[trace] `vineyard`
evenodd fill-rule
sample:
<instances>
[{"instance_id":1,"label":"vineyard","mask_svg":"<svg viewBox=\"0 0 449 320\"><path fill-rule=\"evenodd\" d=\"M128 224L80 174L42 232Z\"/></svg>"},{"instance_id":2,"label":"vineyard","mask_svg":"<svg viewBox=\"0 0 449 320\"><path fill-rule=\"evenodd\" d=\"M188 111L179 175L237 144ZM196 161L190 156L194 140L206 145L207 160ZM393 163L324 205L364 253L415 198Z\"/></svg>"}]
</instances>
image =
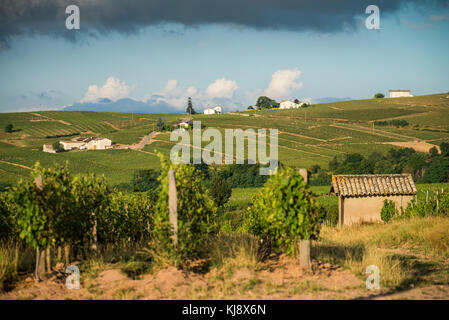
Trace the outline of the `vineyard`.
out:
<instances>
[{"instance_id":1,"label":"vineyard","mask_svg":"<svg viewBox=\"0 0 449 320\"><path fill-rule=\"evenodd\" d=\"M263 179L249 174L251 168L235 166L215 166L205 170L201 166L173 165L167 159L173 144L169 132L159 132L141 149L121 149L63 152L52 154L42 152L42 145L79 136L99 136L109 138L116 144L134 144L155 130L160 118L167 126L188 118L184 115L162 115L67 111L52 111L1 114L0 125L13 124L13 132L0 132L0 289L0 299L253 299L448 298L449 216L449 183L417 184L418 194L403 213L389 203L384 204L382 223L355 225L341 230L336 227L338 219L338 198L329 194L330 185L306 185L297 171L299 167L327 169L335 155L340 160L350 153L360 153L361 163L376 151L382 157L408 147L416 150L416 157L428 161L447 157L441 153L433 156L427 151L449 140L448 95L440 94L410 98L363 100L323 104L292 110L245 111L219 115L194 115L193 120L201 120L205 128L216 128L224 135L224 129L274 128L279 130L279 160L283 166L276 175ZM365 289L365 266L378 265L382 274L380 291L373 293ZM67 290L65 268L70 264L80 269L81 289ZM170 218L170 201L169 174L173 169L175 173L177 220L176 229ZM145 172L157 181L145 181ZM348 164L339 160L338 168Z\"/></svg>"},{"instance_id":2,"label":"vineyard","mask_svg":"<svg viewBox=\"0 0 449 320\"><path fill-rule=\"evenodd\" d=\"M325 168L333 157L353 153L359 153L366 156L374 152L385 154L388 150L409 147L421 152L427 151L432 147L449 140L449 121L447 116L449 101L447 93L409 98L360 100L314 105L307 108L287 110L270 110L235 112L218 116L197 114L193 116L193 120L200 120L206 128L216 128L224 135L224 129L270 128L279 129L279 160L288 166L310 168L315 165ZM0 132L0 185L16 183L20 177L28 176L29 169L15 165L32 167L37 160L44 166L50 166L56 163L62 163L68 160L71 171L75 173L93 172L105 175L109 184L113 185L129 181L134 170L144 168L161 168L156 153L161 152L167 157L174 142L170 142L170 132L165 132L157 135L152 143L147 145L141 150L130 150L129 153L122 150L108 150L93 154L95 152L47 154L41 152L43 144L49 144L74 137L62 138L53 138L59 135L102 136L110 139L117 144L129 144L136 143L144 136L155 130L158 117L168 124L187 119L186 115L164 115L71 111L44 111L25 113L4 113L0 118L0 125L4 127L9 124L14 124L14 133ZM407 126L399 127L392 125L375 125L376 121L389 123L394 120L406 121Z\"/></svg>"},{"instance_id":3,"label":"vineyard","mask_svg":"<svg viewBox=\"0 0 449 320\"><path fill-rule=\"evenodd\" d=\"M232 200L224 210L217 207L205 186L202 176L193 166L173 165L159 153L162 169L157 192L126 194L110 189L104 177L91 174L70 174L67 164L45 169L37 163L32 169L32 175L0 195L0 279L6 296L31 291L41 286L50 286L64 296L75 298L94 298L135 299L148 297L165 298L207 298L258 297L249 295L251 291L260 292L261 297L332 298L371 294L362 288L363 268L368 263L377 264L386 275L382 280L383 294L397 295L412 283L434 292L434 286L449 279L444 270L449 252L447 245L449 212L448 184L420 186L418 194L404 213L391 214L386 225L379 224L357 225L339 232L332 220L331 210L323 209L329 196L323 187L308 188L297 172L288 168L280 170L266 182L262 189L243 189L236 192ZM60 281L62 266L79 265L83 290L72 293L63 290L64 281ZM169 169L176 172L177 206L177 229L175 232L169 218L169 184L167 179ZM169 285L171 292L161 291L156 297L149 288L141 285L145 278L157 287L167 277L176 282ZM351 283L349 292L330 288L316 278L325 275L347 287ZM429 265L420 265L411 251L427 256L433 262ZM43 281L22 287L20 279L36 278ZM114 286L107 293L103 292L101 280ZM408 254L389 251L397 245ZM434 269L432 279L425 276L428 268ZM298 259L298 253L309 252L309 257ZM300 249L302 241L309 246L309 250ZM410 271L420 276L410 278ZM376 235L368 240L368 233ZM285 274L280 280L278 272ZM172 241L175 233L178 241Z\"/></svg>"}]
</instances>

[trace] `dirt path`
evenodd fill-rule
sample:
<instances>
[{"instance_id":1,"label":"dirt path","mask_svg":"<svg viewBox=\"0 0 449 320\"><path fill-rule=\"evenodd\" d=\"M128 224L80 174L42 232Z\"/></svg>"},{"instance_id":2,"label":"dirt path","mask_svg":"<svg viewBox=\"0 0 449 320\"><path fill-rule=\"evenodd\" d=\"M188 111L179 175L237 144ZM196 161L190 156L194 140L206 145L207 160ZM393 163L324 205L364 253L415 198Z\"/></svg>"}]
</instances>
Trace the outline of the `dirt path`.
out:
<instances>
[{"instance_id":1,"label":"dirt path","mask_svg":"<svg viewBox=\"0 0 449 320\"><path fill-rule=\"evenodd\" d=\"M107 121L103 121L103 123L109 126L114 129L120 131L118 130L122 130L120 128Z\"/></svg>"},{"instance_id":2,"label":"dirt path","mask_svg":"<svg viewBox=\"0 0 449 320\"><path fill-rule=\"evenodd\" d=\"M42 115L34 112L35 113L29 113L31 114L42 118L44 119L33 119L29 120L32 122L43 121L53 121L58 122L62 124L68 125L72 125L72 124L66 121L62 120L54 119L47 116Z\"/></svg>"},{"instance_id":3,"label":"dirt path","mask_svg":"<svg viewBox=\"0 0 449 320\"><path fill-rule=\"evenodd\" d=\"M24 168L30 170L32 170L32 168L24 165L13 163L6 161L0 160L0 162L11 165L18 167Z\"/></svg>"},{"instance_id":4,"label":"dirt path","mask_svg":"<svg viewBox=\"0 0 449 320\"><path fill-rule=\"evenodd\" d=\"M158 141L153 139L156 136L162 132L156 132L154 131L147 135L146 135L143 137L141 139L138 143L135 143L130 145L118 144L118 147L121 149L126 149L139 150L143 148L146 144L151 144L155 141Z\"/></svg>"}]
</instances>

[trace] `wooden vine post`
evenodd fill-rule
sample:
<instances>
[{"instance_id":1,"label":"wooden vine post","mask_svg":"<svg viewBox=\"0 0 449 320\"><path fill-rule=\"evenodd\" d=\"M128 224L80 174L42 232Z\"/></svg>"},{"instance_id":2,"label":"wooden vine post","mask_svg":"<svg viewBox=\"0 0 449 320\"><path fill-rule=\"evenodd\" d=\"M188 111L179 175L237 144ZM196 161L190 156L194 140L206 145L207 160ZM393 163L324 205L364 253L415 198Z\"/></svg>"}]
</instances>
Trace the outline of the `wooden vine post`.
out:
<instances>
[{"instance_id":1,"label":"wooden vine post","mask_svg":"<svg viewBox=\"0 0 449 320\"><path fill-rule=\"evenodd\" d=\"M169 170L168 174L169 192L169 198L168 196L169 204L169 218L170 226L171 224L173 230L173 234L172 238L173 240L174 246L177 246L178 240L178 224L177 201L177 197L176 180L175 171L173 170Z\"/></svg>"},{"instance_id":2,"label":"wooden vine post","mask_svg":"<svg viewBox=\"0 0 449 320\"><path fill-rule=\"evenodd\" d=\"M46 273L45 267L46 257L46 250L40 248L38 244L36 247L36 257L35 276L37 281L39 281L45 279ZM42 175L40 175L35 178L34 183L36 188L38 192L42 192L43 190L43 179Z\"/></svg>"},{"instance_id":3,"label":"wooden vine post","mask_svg":"<svg viewBox=\"0 0 449 320\"><path fill-rule=\"evenodd\" d=\"M92 238L91 249L95 254L97 251L98 243L97 245L98 240L97 233L97 220L95 212L92 213L93 219L92 234Z\"/></svg>"},{"instance_id":4,"label":"wooden vine post","mask_svg":"<svg viewBox=\"0 0 449 320\"><path fill-rule=\"evenodd\" d=\"M311 270L310 246L310 239L300 239L299 242L299 259L300 267L306 270ZM307 169L301 168L303 169L299 169L299 173L303 178L304 181L307 186L308 182L308 174Z\"/></svg>"}]
</instances>

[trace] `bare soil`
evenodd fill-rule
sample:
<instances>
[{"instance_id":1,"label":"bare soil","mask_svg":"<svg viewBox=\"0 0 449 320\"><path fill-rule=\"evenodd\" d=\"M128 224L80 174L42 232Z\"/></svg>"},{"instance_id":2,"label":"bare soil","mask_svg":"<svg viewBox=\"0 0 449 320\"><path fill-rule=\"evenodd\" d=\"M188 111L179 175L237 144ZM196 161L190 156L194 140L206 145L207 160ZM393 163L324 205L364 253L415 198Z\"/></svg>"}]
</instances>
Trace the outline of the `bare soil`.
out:
<instances>
[{"instance_id":1,"label":"bare soil","mask_svg":"<svg viewBox=\"0 0 449 320\"><path fill-rule=\"evenodd\" d=\"M439 146L423 141L413 141L411 142L386 142L383 144L387 144L404 148L411 148L419 152L429 152L429 151L432 147L436 147L440 152L440 150Z\"/></svg>"},{"instance_id":2,"label":"bare soil","mask_svg":"<svg viewBox=\"0 0 449 320\"><path fill-rule=\"evenodd\" d=\"M352 273L337 266L317 261L313 261L313 271L305 272L300 268L296 259L282 255L271 257L255 269L242 268L230 270L214 268L204 273L190 272L171 267L164 268L151 274L146 274L135 280L130 279L118 269L114 268L102 271L96 278L85 278L81 273L81 289L66 289L63 268L53 272L47 280L38 283L30 276L19 281L11 291L0 294L0 299L185 299L344 299L449 299L449 284L413 286L406 290L397 291L385 288L373 291L366 289L364 280L356 276Z\"/></svg>"}]
</instances>

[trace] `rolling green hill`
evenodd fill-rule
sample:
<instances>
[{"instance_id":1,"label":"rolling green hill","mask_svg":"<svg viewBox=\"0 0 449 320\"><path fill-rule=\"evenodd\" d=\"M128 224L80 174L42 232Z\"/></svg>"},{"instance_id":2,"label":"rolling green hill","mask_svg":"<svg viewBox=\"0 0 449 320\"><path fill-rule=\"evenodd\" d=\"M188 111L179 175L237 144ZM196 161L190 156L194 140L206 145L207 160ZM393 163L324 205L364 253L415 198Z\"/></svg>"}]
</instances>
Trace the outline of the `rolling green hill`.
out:
<instances>
[{"instance_id":1,"label":"rolling green hill","mask_svg":"<svg viewBox=\"0 0 449 320\"><path fill-rule=\"evenodd\" d=\"M219 129L224 135L225 128L265 128L279 129L279 158L282 163L292 166L309 168L316 163L325 168L334 155L357 152L366 155L374 151L385 152L391 148L412 147L419 151L425 151L443 141L449 141L449 93L407 98L358 100L314 105L307 108L292 110L270 110L235 112L221 115L194 115L193 120L201 120L207 127ZM186 115L167 115L89 112L85 111L46 111L42 112L14 113L0 113L0 184L12 183L29 175L29 168L37 161L48 167L56 162L68 160L70 169L74 172L93 172L104 173L110 184L116 184L130 180L135 169L159 168L159 160L153 151L157 150L167 155L175 142L171 142L169 133L163 133L156 136L152 142L141 150L76 151L53 154L41 152L43 144L70 139L78 135L107 137L119 144L130 144L138 142L143 136L153 131L157 120L160 116L166 123L187 119ZM409 125L402 128L375 125L374 121L388 121L391 120L406 120ZM13 124L15 131L7 134L3 129L8 124ZM73 135L68 137L51 138L58 135Z\"/></svg>"}]
</instances>

